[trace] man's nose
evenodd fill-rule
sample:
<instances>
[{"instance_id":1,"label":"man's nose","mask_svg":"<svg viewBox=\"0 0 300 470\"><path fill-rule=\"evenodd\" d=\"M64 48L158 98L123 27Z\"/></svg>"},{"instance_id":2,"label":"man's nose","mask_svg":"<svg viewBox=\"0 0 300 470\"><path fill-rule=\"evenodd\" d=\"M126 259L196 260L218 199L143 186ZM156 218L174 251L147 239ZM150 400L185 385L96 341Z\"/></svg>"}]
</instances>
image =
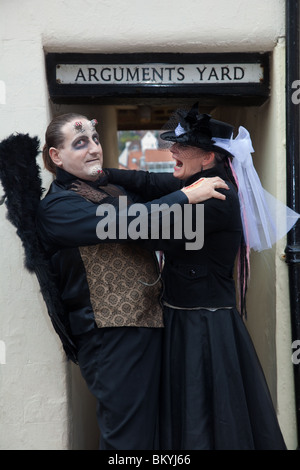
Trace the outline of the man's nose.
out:
<instances>
[{"instance_id":1,"label":"man's nose","mask_svg":"<svg viewBox=\"0 0 300 470\"><path fill-rule=\"evenodd\" d=\"M102 149L101 150L101 146L98 142L98 144L94 141L90 141L89 148L90 153L100 153Z\"/></svg>"}]
</instances>

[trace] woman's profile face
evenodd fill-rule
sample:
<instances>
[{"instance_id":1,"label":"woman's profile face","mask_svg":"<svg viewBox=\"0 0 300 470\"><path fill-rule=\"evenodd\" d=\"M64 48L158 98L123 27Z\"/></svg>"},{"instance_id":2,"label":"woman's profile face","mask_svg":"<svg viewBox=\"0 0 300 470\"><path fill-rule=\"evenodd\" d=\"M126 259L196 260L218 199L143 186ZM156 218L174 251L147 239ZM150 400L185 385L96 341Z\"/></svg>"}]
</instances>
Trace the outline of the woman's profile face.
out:
<instances>
[{"instance_id":1,"label":"woman's profile face","mask_svg":"<svg viewBox=\"0 0 300 470\"><path fill-rule=\"evenodd\" d=\"M176 143L171 146L170 150L172 154L172 158L176 161L173 174L176 178L180 179L185 180L189 177L201 171L202 169L202 162L204 155L204 151L199 148L190 146L184 146L180 144Z\"/></svg>"},{"instance_id":2,"label":"woman's profile face","mask_svg":"<svg viewBox=\"0 0 300 470\"><path fill-rule=\"evenodd\" d=\"M62 145L59 149L50 148L50 156L56 165L75 176L87 180L96 180L102 172L103 156L102 148L99 141L99 136L95 128L94 121L90 121L86 119L79 118L65 124L61 129L64 136L64 140Z\"/></svg>"}]
</instances>

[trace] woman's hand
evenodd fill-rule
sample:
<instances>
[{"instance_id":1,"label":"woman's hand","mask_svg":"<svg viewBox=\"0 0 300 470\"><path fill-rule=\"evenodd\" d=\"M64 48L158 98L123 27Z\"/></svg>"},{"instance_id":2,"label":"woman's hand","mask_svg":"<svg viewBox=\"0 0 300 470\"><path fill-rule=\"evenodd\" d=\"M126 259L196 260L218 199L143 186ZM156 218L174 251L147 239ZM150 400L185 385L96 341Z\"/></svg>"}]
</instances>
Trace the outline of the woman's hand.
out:
<instances>
[{"instance_id":1,"label":"woman's hand","mask_svg":"<svg viewBox=\"0 0 300 470\"><path fill-rule=\"evenodd\" d=\"M228 185L219 177L213 177L209 178L201 178L192 184L188 186L181 189L189 199L189 203L198 203L206 200L212 198L216 198L224 200L226 199L226 196L215 190L220 188L225 189L229 189Z\"/></svg>"}]
</instances>

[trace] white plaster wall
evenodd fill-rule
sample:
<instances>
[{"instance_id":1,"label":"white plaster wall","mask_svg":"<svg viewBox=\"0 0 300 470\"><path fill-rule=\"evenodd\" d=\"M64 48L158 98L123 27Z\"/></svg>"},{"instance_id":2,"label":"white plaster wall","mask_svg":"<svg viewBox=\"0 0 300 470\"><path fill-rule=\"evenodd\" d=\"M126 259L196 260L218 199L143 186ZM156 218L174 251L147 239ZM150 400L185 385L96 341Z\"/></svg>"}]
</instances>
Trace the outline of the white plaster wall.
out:
<instances>
[{"instance_id":1,"label":"white plaster wall","mask_svg":"<svg viewBox=\"0 0 300 470\"><path fill-rule=\"evenodd\" d=\"M48 96L44 64L44 51L59 52L194 52L231 52L272 51L276 45L279 37L284 36L284 0L226 0L167 0L163 1L109 0L0 0L0 140L17 131L39 136L42 143L45 129L50 119L51 109ZM66 363L59 341L51 326L35 278L23 269L23 250L14 229L5 218L5 208L0 206L0 232L1 236L0 259L0 339L1 343L0 372L0 449L68 449L72 447L73 433L72 414L70 410L70 387L69 367ZM285 380L286 392L290 396L290 382ZM49 184L49 177L43 174L45 187ZM284 423L287 429L291 423Z\"/></svg>"},{"instance_id":2,"label":"white plaster wall","mask_svg":"<svg viewBox=\"0 0 300 470\"><path fill-rule=\"evenodd\" d=\"M293 365L291 359L291 329L289 303L288 268L284 260L284 251L286 243L286 236L270 250L260 253L252 253L251 259L252 273L249 289L249 306L250 312L248 326L267 377L273 399L287 444L290 449L295 449L297 444L297 437L295 417L295 403L293 383ZM255 131L253 144L255 149L253 159L263 185L268 191L282 201L286 203L286 177L285 106L285 40L281 37L274 49L271 64L271 82L272 94L271 99L260 108L255 111L251 120L251 129Z\"/></svg>"},{"instance_id":3,"label":"white plaster wall","mask_svg":"<svg viewBox=\"0 0 300 470\"><path fill-rule=\"evenodd\" d=\"M44 305L39 295L39 289L36 278L28 274L23 268L23 251L14 229L7 221L3 220L3 214L1 214L0 229L2 243L0 251L1 267L0 294L0 337L5 347L6 356L0 365L0 448L17 450L60 449L68 447L68 430L69 426L68 407L68 374L59 342L45 313Z\"/></svg>"},{"instance_id":4,"label":"white plaster wall","mask_svg":"<svg viewBox=\"0 0 300 470\"><path fill-rule=\"evenodd\" d=\"M277 408L279 421L285 432L285 436L290 449L295 449L297 444L294 389L293 384L293 367L291 359L292 347L291 349L292 338L290 318L289 290L288 279L288 267L284 260L284 251L286 244L286 236L274 247L275 279L276 291L275 295L276 315L277 390ZM273 59L272 86L274 90L273 99L270 104L270 123L266 137L266 146L268 146L268 168L273 167L274 171L268 181L268 169L265 170L266 187L275 194L281 201L286 202L286 161L285 154L286 150L285 125L285 82L284 75L286 62L285 57L285 41L281 38L274 50ZM276 165L272 164L275 159ZM273 132L276 127L277 131Z\"/></svg>"}]
</instances>

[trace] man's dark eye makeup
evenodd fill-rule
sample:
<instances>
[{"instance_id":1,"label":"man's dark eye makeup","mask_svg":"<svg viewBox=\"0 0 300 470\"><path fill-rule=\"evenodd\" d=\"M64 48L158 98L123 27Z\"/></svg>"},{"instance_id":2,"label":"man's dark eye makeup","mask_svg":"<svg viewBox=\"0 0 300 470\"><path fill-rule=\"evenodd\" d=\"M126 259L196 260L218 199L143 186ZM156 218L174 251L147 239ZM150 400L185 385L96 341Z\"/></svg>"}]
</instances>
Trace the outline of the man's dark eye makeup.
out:
<instances>
[{"instance_id":1,"label":"man's dark eye makeup","mask_svg":"<svg viewBox=\"0 0 300 470\"><path fill-rule=\"evenodd\" d=\"M86 143L87 143L89 139L88 138L87 136L81 136L73 142L73 147L82 146ZM97 140L97 144L99 141L99 137L97 133L92 136L92 137L94 141Z\"/></svg>"}]
</instances>

